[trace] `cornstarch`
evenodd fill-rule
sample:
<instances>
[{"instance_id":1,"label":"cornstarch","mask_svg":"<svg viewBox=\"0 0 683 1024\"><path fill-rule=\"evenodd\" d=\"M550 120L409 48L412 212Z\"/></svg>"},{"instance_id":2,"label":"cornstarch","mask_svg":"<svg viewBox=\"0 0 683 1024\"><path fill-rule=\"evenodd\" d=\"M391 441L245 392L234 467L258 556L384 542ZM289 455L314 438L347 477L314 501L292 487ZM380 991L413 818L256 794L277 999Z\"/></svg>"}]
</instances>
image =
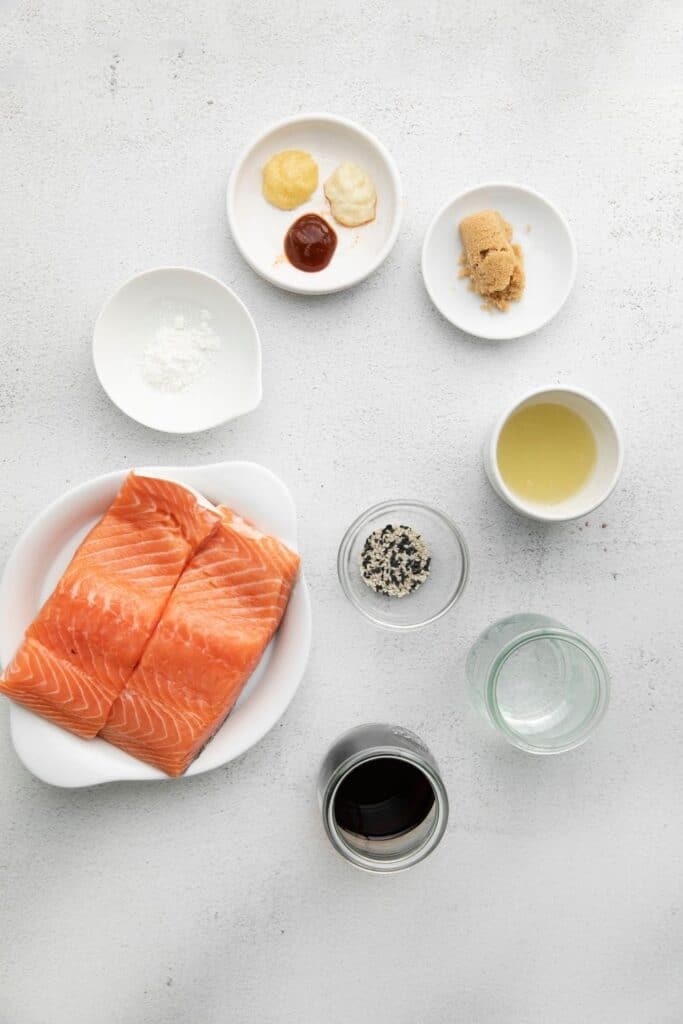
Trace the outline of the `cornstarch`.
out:
<instances>
[{"instance_id":1,"label":"cornstarch","mask_svg":"<svg viewBox=\"0 0 683 1024\"><path fill-rule=\"evenodd\" d=\"M176 315L168 322L163 322L143 351L141 363L141 372L147 383L163 392L177 392L185 390L204 373L212 360L212 354L220 349L221 341L210 325L211 316L208 311L202 309L199 324L189 324L183 315Z\"/></svg>"}]
</instances>

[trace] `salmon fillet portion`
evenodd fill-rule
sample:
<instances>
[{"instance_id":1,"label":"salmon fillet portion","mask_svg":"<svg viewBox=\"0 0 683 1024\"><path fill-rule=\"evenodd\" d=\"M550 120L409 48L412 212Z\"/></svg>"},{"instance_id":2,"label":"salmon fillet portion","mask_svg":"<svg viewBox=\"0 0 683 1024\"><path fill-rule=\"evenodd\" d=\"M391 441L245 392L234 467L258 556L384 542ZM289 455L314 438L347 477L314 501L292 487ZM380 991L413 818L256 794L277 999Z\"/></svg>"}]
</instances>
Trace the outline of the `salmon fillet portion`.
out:
<instances>
[{"instance_id":1,"label":"salmon fillet portion","mask_svg":"<svg viewBox=\"0 0 683 1024\"><path fill-rule=\"evenodd\" d=\"M192 555L215 528L220 516L201 505L190 491L176 483L130 474L107 512L84 539L54 591L26 633L24 642L0 680L0 692L83 738L93 738L104 725L114 701L130 677L151 636L172 591Z\"/></svg>"},{"instance_id":2,"label":"salmon fillet portion","mask_svg":"<svg viewBox=\"0 0 683 1024\"><path fill-rule=\"evenodd\" d=\"M197 552L183 574L134 673L114 703L101 736L127 752L174 777L183 773L223 722L258 663L282 619L299 569L300 557L280 541L257 530L226 507L220 507L221 523Z\"/></svg>"}]
</instances>

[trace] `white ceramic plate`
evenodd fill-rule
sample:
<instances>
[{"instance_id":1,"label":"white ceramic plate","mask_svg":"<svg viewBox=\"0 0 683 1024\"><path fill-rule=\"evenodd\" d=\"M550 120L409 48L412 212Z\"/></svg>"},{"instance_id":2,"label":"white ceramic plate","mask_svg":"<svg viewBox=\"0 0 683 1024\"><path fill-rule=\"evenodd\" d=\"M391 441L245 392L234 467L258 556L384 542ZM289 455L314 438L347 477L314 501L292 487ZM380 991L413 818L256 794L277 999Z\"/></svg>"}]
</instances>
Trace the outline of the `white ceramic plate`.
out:
<instances>
[{"instance_id":1,"label":"white ceramic plate","mask_svg":"<svg viewBox=\"0 0 683 1024\"><path fill-rule=\"evenodd\" d=\"M365 279L384 261L396 241L402 215L402 199L399 175L391 155L374 136L353 122L328 114L305 114L284 120L267 129L240 156L231 174L227 194L227 210L230 229L242 256L256 272L278 287L298 293L321 294L343 290ZM271 156L284 149L301 149L310 153L319 166L319 186L310 201L291 211L282 211L268 203L262 193L262 169ZM323 192L323 183L344 159L357 163L367 171L375 183L378 199L376 220L356 228L344 228L333 219ZM338 237L337 249L329 265L322 271L310 273L297 270L285 259L283 244L285 234L292 223L308 211L318 213L331 223Z\"/></svg>"},{"instance_id":2,"label":"white ceramic plate","mask_svg":"<svg viewBox=\"0 0 683 1024\"><path fill-rule=\"evenodd\" d=\"M426 288L435 306L447 320L466 333L488 340L509 340L527 335L543 327L557 314L569 295L575 279L577 258L574 241L566 219L555 206L537 192L514 184L493 183L479 186L453 198L437 213L425 236L422 253L422 272ZM482 310L482 297L469 290L469 280L459 277L459 260L462 249L458 225L464 217L486 209L496 209L513 227L513 241L522 245L525 260L526 285L521 301L511 303L506 312Z\"/></svg>"},{"instance_id":3,"label":"white ceramic plate","mask_svg":"<svg viewBox=\"0 0 683 1024\"><path fill-rule=\"evenodd\" d=\"M40 514L23 534L7 564L0 588L0 657L6 666L22 642L23 634L54 587L84 536L112 502L128 470L119 470L91 480L65 493ZM186 774L197 775L233 760L260 740L284 713L299 685L307 663L311 636L310 600L303 575L293 590L284 621L229 717ZM168 779L163 773L100 739L85 741L13 703L10 707L11 737L19 758L33 774L48 783L64 787L78 787L119 780L145 780ZM231 462L201 467L144 467L139 473L170 479L195 489L214 503L225 503L295 548L297 543L296 510L286 486L269 470L250 462Z\"/></svg>"},{"instance_id":4,"label":"white ceramic plate","mask_svg":"<svg viewBox=\"0 0 683 1024\"><path fill-rule=\"evenodd\" d=\"M139 274L124 284L104 306L95 325L93 348L94 364L100 383L113 402L127 415L146 426L170 433L192 433L212 428L256 408L261 400L261 352L258 332L251 316L239 298L219 280L196 270L172 267L155 269ZM204 370L183 390L166 392L147 382L141 368L144 350L162 325L182 324L184 331L201 325L204 321L219 341L219 350L206 352Z\"/></svg>"}]
</instances>

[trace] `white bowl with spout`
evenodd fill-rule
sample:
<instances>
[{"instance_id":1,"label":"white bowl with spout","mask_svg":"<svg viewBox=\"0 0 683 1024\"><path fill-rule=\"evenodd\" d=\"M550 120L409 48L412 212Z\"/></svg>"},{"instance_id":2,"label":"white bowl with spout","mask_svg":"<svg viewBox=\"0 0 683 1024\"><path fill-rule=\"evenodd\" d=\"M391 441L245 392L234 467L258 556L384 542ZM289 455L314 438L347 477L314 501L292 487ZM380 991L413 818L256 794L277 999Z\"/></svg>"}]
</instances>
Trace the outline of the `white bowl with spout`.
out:
<instances>
[{"instance_id":1,"label":"white bowl with spout","mask_svg":"<svg viewBox=\"0 0 683 1024\"><path fill-rule=\"evenodd\" d=\"M255 409L261 401L261 348L257 328L247 308L233 291L213 276L189 268L167 267L146 271L130 279L105 304L96 322L93 343L93 356L96 373L107 395L126 415L148 427L170 433L193 433L213 428Z\"/></svg>"}]
</instances>

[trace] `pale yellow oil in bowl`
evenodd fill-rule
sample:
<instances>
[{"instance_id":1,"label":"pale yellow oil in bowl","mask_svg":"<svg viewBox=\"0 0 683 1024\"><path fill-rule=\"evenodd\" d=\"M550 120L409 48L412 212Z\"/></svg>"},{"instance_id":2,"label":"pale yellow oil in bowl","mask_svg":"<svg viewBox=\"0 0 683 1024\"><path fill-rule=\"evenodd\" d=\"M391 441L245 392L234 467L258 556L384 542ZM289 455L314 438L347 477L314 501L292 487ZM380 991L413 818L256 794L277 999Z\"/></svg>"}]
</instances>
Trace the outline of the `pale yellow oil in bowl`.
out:
<instances>
[{"instance_id":1,"label":"pale yellow oil in bowl","mask_svg":"<svg viewBox=\"0 0 683 1024\"><path fill-rule=\"evenodd\" d=\"M502 478L509 490L526 501L547 504L557 504L573 496L584 486L594 467L596 460L596 442L591 428L579 414L562 404L547 402L525 406L511 415L502 428L497 445L497 463Z\"/></svg>"}]
</instances>

